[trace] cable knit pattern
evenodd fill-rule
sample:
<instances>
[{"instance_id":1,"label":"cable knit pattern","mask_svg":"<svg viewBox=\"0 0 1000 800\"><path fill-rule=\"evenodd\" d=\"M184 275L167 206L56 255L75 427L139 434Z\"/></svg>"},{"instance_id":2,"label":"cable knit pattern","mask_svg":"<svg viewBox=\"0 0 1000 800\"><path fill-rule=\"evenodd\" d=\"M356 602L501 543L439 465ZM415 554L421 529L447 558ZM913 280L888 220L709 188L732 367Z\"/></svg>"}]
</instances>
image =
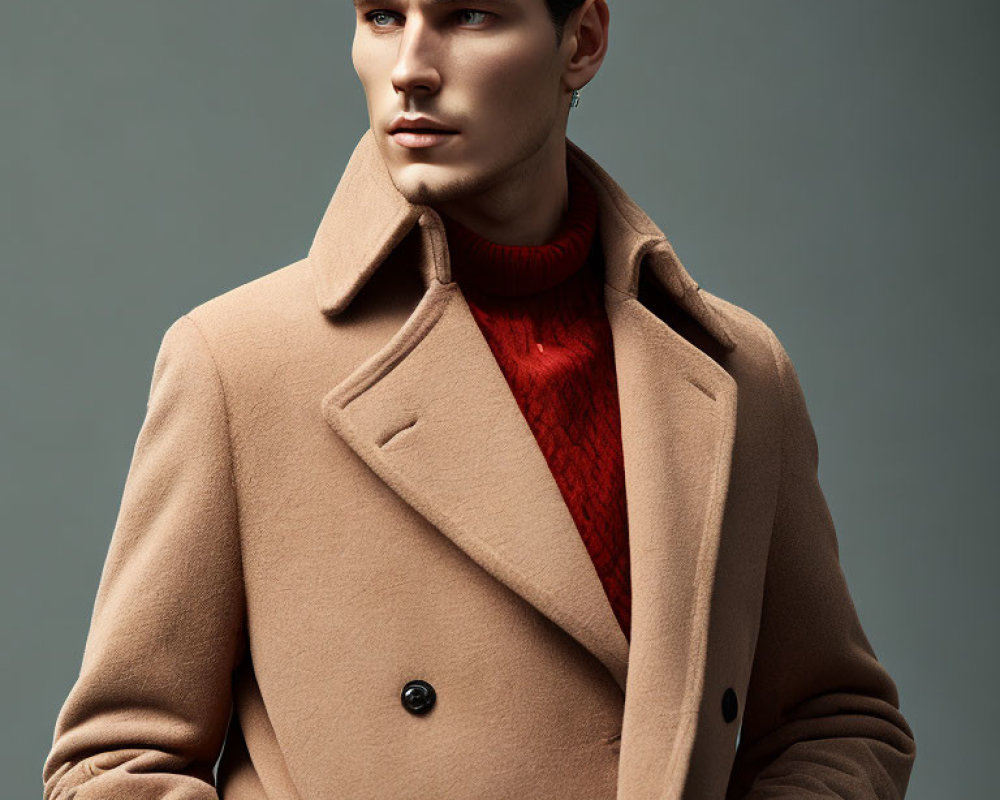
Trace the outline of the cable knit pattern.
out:
<instances>
[{"instance_id":1,"label":"cable knit pattern","mask_svg":"<svg viewBox=\"0 0 1000 800\"><path fill-rule=\"evenodd\" d=\"M569 209L555 237L545 244L528 246L506 245L489 241L449 217L443 216L451 255L453 279L457 281L545 457L586 546L623 632L629 637L631 600L625 485L616 373L610 328L604 304L604 260L598 231L597 198L588 181L568 163Z\"/></svg>"}]
</instances>

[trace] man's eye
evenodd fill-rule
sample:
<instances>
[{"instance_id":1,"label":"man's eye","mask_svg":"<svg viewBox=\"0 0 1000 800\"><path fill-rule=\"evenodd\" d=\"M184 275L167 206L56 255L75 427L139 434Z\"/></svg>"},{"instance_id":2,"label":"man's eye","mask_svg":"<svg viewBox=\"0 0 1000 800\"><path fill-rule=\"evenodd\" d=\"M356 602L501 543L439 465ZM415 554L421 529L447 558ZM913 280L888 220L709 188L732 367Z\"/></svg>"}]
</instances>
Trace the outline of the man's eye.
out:
<instances>
[{"instance_id":1,"label":"man's eye","mask_svg":"<svg viewBox=\"0 0 1000 800\"><path fill-rule=\"evenodd\" d=\"M456 16L464 23L475 25L485 22L493 14L489 12L473 9L462 9L456 12ZM389 27L388 23L383 25L380 21L391 20L400 17L396 13L384 10L375 10L365 14L365 19L372 23L378 28Z\"/></svg>"},{"instance_id":2,"label":"man's eye","mask_svg":"<svg viewBox=\"0 0 1000 800\"><path fill-rule=\"evenodd\" d=\"M473 9L462 9L455 13L461 18L464 14L479 15L480 19L472 21L471 24L477 24L477 22L483 22L486 18L490 16L490 12L486 12Z\"/></svg>"},{"instance_id":3,"label":"man's eye","mask_svg":"<svg viewBox=\"0 0 1000 800\"><path fill-rule=\"evenodd\" d=\"M398 16L390 12L383 10L376 10L366 14L365 19L374 23L375 27L386 27L385 25L381 25L377 20L381 18L392 18Z\"/></svg>"}]
</instances>

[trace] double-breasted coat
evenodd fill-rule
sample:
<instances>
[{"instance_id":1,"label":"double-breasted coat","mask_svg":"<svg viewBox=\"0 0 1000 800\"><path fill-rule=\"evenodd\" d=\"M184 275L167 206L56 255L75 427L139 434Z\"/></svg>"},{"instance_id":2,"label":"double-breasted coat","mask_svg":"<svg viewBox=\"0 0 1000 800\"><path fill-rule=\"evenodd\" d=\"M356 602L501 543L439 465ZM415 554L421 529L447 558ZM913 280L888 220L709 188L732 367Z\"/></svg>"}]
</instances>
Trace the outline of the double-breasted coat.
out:
<instances>
[{"instance_id":1,"label":"double-breasted coat","mask_svg":"<svg viewBox=\"0 0 1000 800\"><path fill-rule=\"evenodd\" d=\"M839 563L835 528L817 478L818 445L794 367L773 331L753 314L701 288L684 268L662 232L597 163L569 140L568 152L596 187L621 414L632 582L631 641L626 640L550 470L451 272L441 216L396 192L369 129L354 150L305 257L202 303L174 320L164 333L96 598L81 669L61 709L43 772L45 800L209 800L402 800L676 800L791 797L902 798L915 756L914 736L900 712L896 687L864 634Z\"/></svg>"}]
</instances>

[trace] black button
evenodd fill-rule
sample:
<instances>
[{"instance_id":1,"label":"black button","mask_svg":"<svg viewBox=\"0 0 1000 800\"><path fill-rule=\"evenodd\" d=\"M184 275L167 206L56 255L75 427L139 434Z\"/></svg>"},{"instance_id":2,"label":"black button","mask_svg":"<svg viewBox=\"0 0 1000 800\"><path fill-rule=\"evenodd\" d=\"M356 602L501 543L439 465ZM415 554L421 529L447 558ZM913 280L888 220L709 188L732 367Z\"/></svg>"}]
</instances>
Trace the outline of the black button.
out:
<instances>
[{"instance_id":1,"label":"black button","mask_svg":"<svg viewBox=\"0 0 1000 800\"><path fill-rule=\"evenodd\" d=\"M722 712L724 720L728 723L736 719L738 712L738 701L737 696L733 688L729 687L724 692L722 698Z\"/></svg>"},{"instance_id":2,"label":"black button","mask_svg":"<svg viewBox=\"0 0 1000 800\"><path fill-rule=\"evenodd\" d=\"M406 683L401 691L401 702L408 711L415 714L426 714L433 706L436 699L436 694L432 684L416 678Z\"/></svg>"}]
</instances>

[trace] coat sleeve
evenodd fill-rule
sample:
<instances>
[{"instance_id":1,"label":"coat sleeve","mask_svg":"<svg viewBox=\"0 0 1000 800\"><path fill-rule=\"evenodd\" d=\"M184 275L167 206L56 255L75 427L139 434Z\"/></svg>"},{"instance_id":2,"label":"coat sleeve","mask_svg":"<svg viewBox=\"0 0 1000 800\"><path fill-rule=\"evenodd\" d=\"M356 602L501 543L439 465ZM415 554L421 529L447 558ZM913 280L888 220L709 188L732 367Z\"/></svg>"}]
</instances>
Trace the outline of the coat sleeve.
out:
<instances>
[{"instance_id":1,"label":"coat sleeve","mask_svg":"<svg viewBox=\"0 0 1000 800\"><path fill-rule=\"evenodd\" d=\"M110 798L192 800L217 798L212 771L225 738L231 709L231 675L243 651L244 602L237 511L226 404L221 381L204 338L191 317L184 314L164 332L153 370L145 417L138 434L96 596L79 674L58 714L51 750L43 765L44 800L106 800Z\"/></svg>"},{"instance_id":2,"label":"coat sleeve","mask_svg":"<svg viewBox=\"0 0 1000 800\"><path fill-rule=\"evenodd\" d=\"M883 665L878 661L860 623L839 560L838 535L818 480L818 445L797 373L784 348L769 330L780 379L784 421L780 486L767 564L760 631L747 694L739 744L729 782L727 800L842 798L849 800L897 800L904 797L916 752L912 732L899 709L897 688Z\"/></svg>"}]
</instances>

